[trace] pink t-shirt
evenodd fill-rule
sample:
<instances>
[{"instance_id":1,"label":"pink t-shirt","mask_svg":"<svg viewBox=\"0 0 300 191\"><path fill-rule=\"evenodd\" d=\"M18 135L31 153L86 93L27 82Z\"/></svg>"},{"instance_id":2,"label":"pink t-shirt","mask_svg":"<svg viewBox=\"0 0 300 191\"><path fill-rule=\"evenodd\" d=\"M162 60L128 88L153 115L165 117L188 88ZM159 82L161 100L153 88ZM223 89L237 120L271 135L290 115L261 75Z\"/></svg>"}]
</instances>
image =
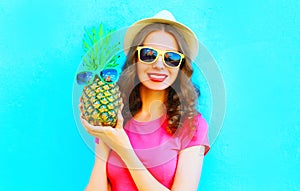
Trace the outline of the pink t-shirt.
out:
<instances>
[{"instance_id":1,"label":"pink t-shirt","mask_svg":"<svg viewBox=\"0 0 300 191\"><path fill-rule=\"evenodd\" d=\"M124 128L137 155L141 161L153 176L163 185L170 189L173 183L177 165L179 152L184 149L192 146L203 145L205 146L205 155L210 148L208 140L208 127L204 118L200 114L195 117L198 121L195 131L191 131L188 125L190 124L188 120L184 120L181 131L173 135L166 131L167 123L165 115L152 121L146 122L139 122L132 118L131 120L127 122ZM112 191L136 191L138 190L129 172L121 158L113 151L111 151L107 163L107 174L112 187ZM98 142L97 137L95 142Z\"/></svg>"}]
</instances>

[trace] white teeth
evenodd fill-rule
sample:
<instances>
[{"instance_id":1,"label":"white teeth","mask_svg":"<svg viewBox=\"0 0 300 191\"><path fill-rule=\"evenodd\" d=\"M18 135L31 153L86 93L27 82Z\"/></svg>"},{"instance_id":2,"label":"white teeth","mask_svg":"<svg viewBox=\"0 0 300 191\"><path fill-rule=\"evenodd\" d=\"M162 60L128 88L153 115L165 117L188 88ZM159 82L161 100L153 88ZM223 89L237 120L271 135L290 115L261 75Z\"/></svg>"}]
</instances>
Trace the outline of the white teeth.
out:
<instances>
[{"instance_id":1,"label":"white teeth","mask_svg":"<svg viewBox=\"0 0 300 191\"><path fill-rule=\"evenodd\" d=\"M165 77L165 76L151 75L150 76L151 78L164 79Z\"/></svg>"}]
</instances>

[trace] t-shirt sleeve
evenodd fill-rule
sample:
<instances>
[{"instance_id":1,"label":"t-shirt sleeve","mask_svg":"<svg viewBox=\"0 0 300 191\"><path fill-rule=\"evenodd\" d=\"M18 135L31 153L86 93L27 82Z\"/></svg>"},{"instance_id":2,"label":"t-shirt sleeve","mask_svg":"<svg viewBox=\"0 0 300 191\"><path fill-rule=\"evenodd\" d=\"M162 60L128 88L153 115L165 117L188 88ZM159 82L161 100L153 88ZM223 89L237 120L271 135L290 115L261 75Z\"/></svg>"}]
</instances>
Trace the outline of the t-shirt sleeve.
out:
<instances>
[{"instance_id":1,"label":"t-shirt sleeve","mask_svg":"<svg viewBox=\"0 0 300 191\"><path fill-rule=\"evenodd\" d=\"M184 132L182 136L183 136L181 140L181 150L194 146L198 146L202 145L206 148L205 149L204 155L206 155L210 148L210 146L208 138L208 125L206 121L202 116L201 114L197 114L199 115L195 116L196 120L196 126L194 130L189 130L192 128L189 128L190 123L187 121L186 120L183 124L183 132Z\"/></svg>"}]
</instances>

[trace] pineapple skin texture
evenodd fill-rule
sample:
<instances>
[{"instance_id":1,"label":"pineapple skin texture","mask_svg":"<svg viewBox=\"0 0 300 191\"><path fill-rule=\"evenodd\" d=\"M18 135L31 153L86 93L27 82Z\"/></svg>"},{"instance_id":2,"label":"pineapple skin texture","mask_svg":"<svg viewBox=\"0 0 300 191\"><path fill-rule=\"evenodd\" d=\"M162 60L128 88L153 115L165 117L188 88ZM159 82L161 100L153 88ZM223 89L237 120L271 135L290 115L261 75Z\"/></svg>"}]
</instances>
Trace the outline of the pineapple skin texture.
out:
<instances>
[{"instance_id":1,"label":"pineapple skin texture","mask_svg":"<svg viewBox=\"0 0 300 191\"><path fill-rule=\"evenodd\" d=\"M116 83L110 83L104 82L96 75L92 84L88 85L83 88L81 99L83 106L82 110L82 114L83 118L93 125L102 126L108 126L115 127L117 123L117 115L120 108L122 102L120 94L119 88Z\"/></svg>"}]
</instances>

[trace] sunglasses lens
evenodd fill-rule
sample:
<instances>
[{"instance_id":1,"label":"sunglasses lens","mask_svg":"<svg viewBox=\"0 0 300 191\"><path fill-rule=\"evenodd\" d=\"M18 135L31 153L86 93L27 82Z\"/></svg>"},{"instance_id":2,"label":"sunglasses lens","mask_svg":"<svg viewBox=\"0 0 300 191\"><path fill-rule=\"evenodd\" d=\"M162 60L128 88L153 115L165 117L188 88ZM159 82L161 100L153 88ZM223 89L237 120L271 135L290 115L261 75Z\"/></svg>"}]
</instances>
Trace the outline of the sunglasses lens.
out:
<instances>
[{"instance_id":1,"label":"sunglasses lens","mask_svg":"<svg viewBox=\"0 0 300 191\"><path fill-rule=\"evenodd\" d=\"M173 52L166 52L164 56L164 60L167 65L171 67L178 67L181 61L181 55L177 53Z\"/></svg>"},{"instance_id":2,"label":"sunglasses lens","mask_svg":"<svg viewBox=\"0 0 300 191\"><path fill-rule=\"evenodd\" d=\"M104 81L109 82L113 82L117 81L118 75L117 70L115 69L105 69L101 71L100 74L101 77Z\"/></svg>"},{"instance_id":3,"label":"sunglasses lens","mask_svg":"<svg viewBox=\"0 0 300 191\"><path fill-rule=\"evenodd\" d=\"M89 71L85 72L82 72L77 74L77 83L80 85L85 85L91 82L94 76L95 75L91 72L87 72Z\"/></svg>"},{"instance_id":4,"label":"sunglasses lens","mask_svg":"<svg viewBox=\"0 0 300 191\"><path fill-rule=\"evenodd\" d=\"M155 49L147 48L142 48L140 51L140 60L144 61L142 62L147 62L151 63L156 59L157 55L157 51L153 50Z\"/></svg>"}]
</instances>

